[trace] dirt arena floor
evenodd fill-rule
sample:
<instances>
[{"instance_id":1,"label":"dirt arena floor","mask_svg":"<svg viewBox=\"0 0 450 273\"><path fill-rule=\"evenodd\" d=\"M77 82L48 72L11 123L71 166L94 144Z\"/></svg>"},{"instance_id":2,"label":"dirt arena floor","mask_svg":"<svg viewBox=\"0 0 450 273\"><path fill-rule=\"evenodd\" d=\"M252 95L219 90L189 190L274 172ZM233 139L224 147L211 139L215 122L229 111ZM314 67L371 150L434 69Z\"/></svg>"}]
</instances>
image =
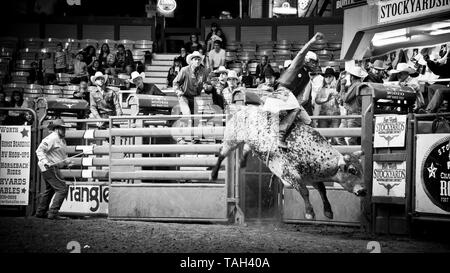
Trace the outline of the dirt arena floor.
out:
<instances>
[{"instance_id":1,"label":"dirt arena floor","mask_svg":"<svg viewBox=\"0 0 450 273\"><path fill-rule=\"evenodd\" d=\"M29 217L0 217L0 253L68 253L67 244L72 241L78 242L83 253L223 253L368 253L367 244L371 241L379 241L381 253L401 253L450 252L450 240L443 241L437 239L413 238L406 236L375 236L364 233L360 228L340 227L336 226L258 223L250 222L246 226L213 224L196 224L126 221L115 221L104 218L95 218L73 219L54 221Z\"/></svg>"}]
</instances>

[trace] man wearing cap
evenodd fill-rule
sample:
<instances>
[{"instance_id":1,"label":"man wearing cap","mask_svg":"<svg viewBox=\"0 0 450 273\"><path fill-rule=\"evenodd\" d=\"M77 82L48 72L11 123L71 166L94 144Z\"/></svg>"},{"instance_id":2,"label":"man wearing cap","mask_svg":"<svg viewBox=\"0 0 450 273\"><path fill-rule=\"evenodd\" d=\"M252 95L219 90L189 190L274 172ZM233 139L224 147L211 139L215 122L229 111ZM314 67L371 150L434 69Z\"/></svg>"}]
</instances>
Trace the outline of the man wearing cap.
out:
<instances>
[{"instance_id":1,"label":"man wearing cap","mask_svg":"<svg viewBox=\"0 0 450 273\"><path fill-rule=\"evenodd\" d=\"M46 137L45 137L37 148L36 153L38 160L38 164L45 182L45 190L41 197L41 199L35 216L39 218L58 219L64 219L58 216L58 213L61 206L68 193L68 186L59 178L61 177L59 169L66 166L72 166L74 162L67 157L67 149L65 139L65 128L69 127L60 118L48 125L48 129L53 132ZM55 197L50 207L50 202L54 194ZM48 216L46 214L48 209Z\"/></svg>"},{"instance_id":2,"label":"man wearing cap","mask_svg":"<svg viewBox=\"0 0 450 273\"><path fill-rule=\"evenodd\" d=\"M386 69L382 60L375 60L369 72L367 77L365 77L364 82L380 83L384 83L383 79L384 77L384 72Z\"/></svg>"},{"instance_id":3,"label":"man wearing cap","mask_svg":"<svg viewBox=\"0 0 450 273\"><path fill-rule=\"evenodd\" d=\"M407 86L413 88L416 93L416 101L414 109L414 111L419 111L417 110L425 106L425 102L422 94L420 90L420 86L417 80L418 79L413 78L412 75L418 75L417 71L411 67L406 63L398 63L396 69L390 71L390 74L395 74L397 75L397 79L400 86Z\"/></svg>"},{"instance_id":4,"label":"man wearing cap","mask_svg":"<svg viewBox=\"0 0 450 273\"><path fill-rule=\"evenodd\" d=\"M95 91L90 92L90 105L91 115L96 119L108 118L110 116L122 116L122 111L118 95L115 91L111 89L106 86L106 81L108 76L100 72L96 72L94 76L91 77L91 81L95 86ZM106 122L98 123L98 127L104 129L106 128Z\"/></svg>"},{"instance_id":5,"label":"man wearing cap","mask_svg":"<svg viewBox=\"0 0 450 273\"><path fill-rule=\"evenodd\" d=\"M367 77L368 73L359 66L354 65L349 67L346 71L350 76L350 85L348 88L346 85L346 81L345 79L341 81L340 95L344 103L344 107L347 111L347 115L360 115L362 110L362 102L361 97L357 95L358 86L362 83L363 79ZM347 128L356 128L361 126L361 119L347 119ZM351 137L348 141L348 145L356 145L360 144L358 138Z\"/></svg>"},{"instance_id":6,"label":"man wearing cap","mask_svg":"<svg viewBox=\"0 0 450 273\"><path fill-rule=\"evenodd\" d=\"M131 79L128 81L136 86L136 94L156 95L161 96L165 96L166 94L161 91L155 84L151 83L144 83L145 73L145 72L140 73L140 75L137 71L133 71L131 74Z\"/></svg>"},{"instance_id":7,"label":"man wearing cap","mask_svg":"<svg viewBox=\"0 0 450 273\"><path fill-rule=\"evenodd\" d=\"M200 96L203 89L211 90L209 89L213 87L207 82L209 73L207 69L200 65L203 57L198 51L194 51L194 52L188 55L187 58L188 66L182 68L176 77L173 82L174 90L178 97L181 110L184 115L189 115L194 114L194 107L195 97ZM180 143L184 143L184 139L182 137L177 141ZM188 119L189 126L192 126L192 120Z\"/></svg>"},{"instance_id":8,"label":"man wearing cap","mask_svg":"<svg viewBox=\"0 0 450 273\"><path fill-rule=\"evenodd\" d=\"M218 106L222 109L224 109L224 101L223 92L224 90L227 86L227 76L229 72L225 67L226 66L220 66L218 69L211 74L212 76L211 80L212 88L209 90L205 90L205 93L210 94L212 95L212 99L214 104Z\"/></svg>"},{"instance_id":9,"label":"man wearing cap","mask_svg":"<svg viewBox=\"0 0 450 273\"><path fill-rule=\"evenodd\" d=\"M225 107L227 107L232 104L232 96L235 91L240 88L239 85L239 81L240 81L236 71L232 70L229 70L227 76L227 87L223 90L222 94L224 99L224 103Z\"/></svg>"},{"instance_id":10,"label":"man wearing cap","mask_svg":"<svg viewBox=\"0 0 450 273\"><path fill-rule=\"evenodd\" d=\"M286 111L287 113L285 117L280 121L279 130L279 147L285 149L287 148L287 144L285 141L288 131L295 120L297 114L300 114L300 119L307 125L311 124L311 120L308 114L305 110L299 103L297 98L304 98L305 87L309 84L310 80L309 72L313 72L318 65L318 59L317 55L309 50L315 42L323 38L323 34L318 32L314 35L312 39L306 43L293 60L291 64L283 73L278 80L278 86L273 94L277 97L271 97L267 98L263 109L272 112Z\"/></svg>"}]
</instances>

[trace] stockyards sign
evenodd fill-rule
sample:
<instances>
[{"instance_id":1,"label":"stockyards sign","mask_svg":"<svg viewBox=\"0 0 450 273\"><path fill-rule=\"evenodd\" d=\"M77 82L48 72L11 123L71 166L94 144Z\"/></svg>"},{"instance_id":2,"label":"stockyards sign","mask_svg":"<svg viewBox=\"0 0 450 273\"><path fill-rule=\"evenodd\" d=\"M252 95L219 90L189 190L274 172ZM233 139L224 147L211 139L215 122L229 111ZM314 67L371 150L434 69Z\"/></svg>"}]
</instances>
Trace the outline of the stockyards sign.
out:
<instances>
[{"instance_id":1,"label":"stockyards sign","mask_svg":"<svg viewBox=\"0 0 450 273\"><path fill-rule=\"evenodd\" d=\"M61 207L60 212L66 214L96 215L108 215L109 188L106 184L96 185L76 185L76 183L70 186L69 189L68 194Z\"/></svg>"},{"instance_id":2,"label":"stockyards sign","mask_svg":"<svg viewBox=\"0 0 450 273\"><path fill-rule=\"evenodd\" d=\"M449 134L426 134L428 135L419 134L417 136L416 169L416 210L420 212L435 213L441 213L450 214L450 138Z\"/></svg>"},{"instance_id":3,"label":"stockyards sign","mask_svg":"<svg viewBox=\"0 0 450 273\"><path fill-rule=\"evenodd\" d=\"M378 5L378 23L381 24L390 22L416 18L424 16L430 16L434 13L446 11L450 10L450 0L380 0L379 2L375 1Z\"/></svg>"},{"instance_id":4,"label":"stockyards sign","mask_svg":"<svg viewBox=\"0 0 450 273\"><path fill-rule=\"evenodd\" d=\"M31 144L31 130L30 126L0 126L0 141L1 139L0 151L1 155L0 160L0 205L29 205L29 192Z\"/></svg>"},{"instance_id":5,"label":"stockyards sign","mask_svg":"<svg viewBox=\"0 0 450 273\"><path fill-rule=\"evenodd\" d=\"M405 197L406 171L406 162L373 162L373 196L398 197Z\"/></svg>"},{"instance_id":6,"label":"stockyards sign","mask_svg":"<svg viewBox=\"0 0 450 273\"><path fill-rule=\"evenodd\" d=\"M404 147L405 143L405 134L407 126L407 115L380 115L376 116L374 134L374 148L399 147Z\"/></svg>"}]
</instances>

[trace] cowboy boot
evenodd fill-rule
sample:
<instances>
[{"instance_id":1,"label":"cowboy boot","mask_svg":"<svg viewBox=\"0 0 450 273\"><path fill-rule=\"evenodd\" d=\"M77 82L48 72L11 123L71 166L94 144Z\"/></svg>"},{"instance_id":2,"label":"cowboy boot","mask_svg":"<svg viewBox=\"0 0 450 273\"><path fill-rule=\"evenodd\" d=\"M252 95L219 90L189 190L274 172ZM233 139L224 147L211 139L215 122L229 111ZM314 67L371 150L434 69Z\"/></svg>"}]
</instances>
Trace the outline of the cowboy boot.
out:
<instances>
[{"instance_id":1,"label":"cowboy boot","mask_svg":"<svg viewBox=\"0 0 450 273\"><path fill-rule=\"evenodd\" d=\"M280 121L279 128L279 140L278 147L282 149L287 149L286 136L287 138L287 132L294 122L298 113L299 113L300 109L296 108L297 109L288 110L286 116Z\"/></svg>"}]
</instances>

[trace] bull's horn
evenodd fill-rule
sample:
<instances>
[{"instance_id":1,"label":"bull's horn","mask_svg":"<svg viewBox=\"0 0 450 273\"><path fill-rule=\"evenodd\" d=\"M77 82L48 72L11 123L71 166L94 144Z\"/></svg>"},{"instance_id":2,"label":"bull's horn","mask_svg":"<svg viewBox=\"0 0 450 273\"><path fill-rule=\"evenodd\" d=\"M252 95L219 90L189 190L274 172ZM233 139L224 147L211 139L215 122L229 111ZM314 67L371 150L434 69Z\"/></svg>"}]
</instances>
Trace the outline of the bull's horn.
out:
<instances>
[{"instance_id":1,"label":"bull's horn","mask_svg":"<svg viewBox=\"0 0 450 273\"><path fill-rule=\"evenodd\" d=\"M362 151L357 151L353 152L353 155L359 158L360 157L364 155L364 152Z\"/></svg>"}]
</instances>

